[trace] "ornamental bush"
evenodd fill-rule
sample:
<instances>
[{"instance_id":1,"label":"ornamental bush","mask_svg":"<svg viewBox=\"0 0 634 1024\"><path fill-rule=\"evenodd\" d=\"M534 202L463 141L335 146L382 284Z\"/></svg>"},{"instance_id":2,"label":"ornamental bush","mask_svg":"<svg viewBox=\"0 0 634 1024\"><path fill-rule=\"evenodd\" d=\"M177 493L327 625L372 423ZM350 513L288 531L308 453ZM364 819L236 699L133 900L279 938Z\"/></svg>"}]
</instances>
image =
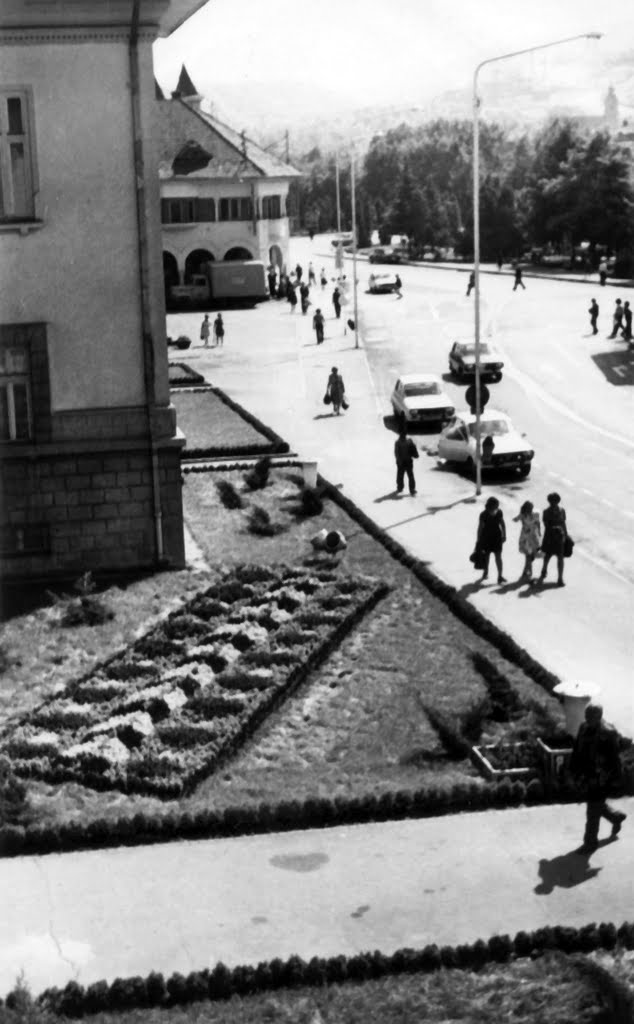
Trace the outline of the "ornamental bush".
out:
<instances>
[{"instance_id":1,"label":"ornamental bush","mask_svg":"<svg viewBox=\"0 0 634 1024\"><path fill-rule=\"evenodd\" d=\"M229 481L221 478L215 481L217 490L221 501L224 507L230 510L240 509L244 507L244 501L233 484Z\"/></svg>"}]
</instances>

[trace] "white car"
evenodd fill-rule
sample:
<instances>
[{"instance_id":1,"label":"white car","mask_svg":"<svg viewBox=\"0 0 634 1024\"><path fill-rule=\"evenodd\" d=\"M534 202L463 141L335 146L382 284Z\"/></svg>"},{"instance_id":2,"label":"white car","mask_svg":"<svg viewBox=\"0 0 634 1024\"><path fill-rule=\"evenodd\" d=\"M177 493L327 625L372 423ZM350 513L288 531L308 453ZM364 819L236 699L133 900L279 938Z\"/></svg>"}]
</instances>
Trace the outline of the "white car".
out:
<instances>
[{"instance_id":1,"label":"white car","mask_svg":"<svg viewBox=\"0 0 634 1024\"><path fill-rule=\"evenodd\" d=\"M379 272L370 274L368 281L369 292L373 294L384 293L391 293L396 291L398 287L396 274L388 272Z\"/></svg>"},{"instance_id":2,"label":"white car","mask_svg":"<svg viewBox=\"0 0 634 1024\"><path fill-rule=\"evenodd\" d=\"M451 399L444 391L439 377L429 374L408 374L402 376L397 380L391 396L391 402L394 415L399 422L403 422L406 426L410 424L435 422L441 425L453 417L455 410Z\"/></svg>"},{"instance_id":3,"label":"white car","mask_svg":"<svg viewBox=\"0 0 634 1024\"><path fill-rule=\"evenodd\" d=\"M449 352L449 371L461 381L474 379L476 366L475 343L470 341L460 342L456 341ZM504 364L502 357L488 342L480 342L480 365L481 379L496 382L502 379L502 371Z\"/></svg>"},{"instance_id":4,"label":"white car","mask_svg":"<svg viewBox=\"0 0 634 1024\"><path fill-rule=\"evenodd\" d=\"M482 463L483 469L514 470L522 477L528 477L535 452L513 426L511 419L502 412L487 408L482 414L480 422L480 433L483 458ZM466 411L456 415L452 421L442 432L438 442L438 455L449 463L459 464L471 472L475 471L476 457L476 416Z\"/></svg>"}]
</instances>

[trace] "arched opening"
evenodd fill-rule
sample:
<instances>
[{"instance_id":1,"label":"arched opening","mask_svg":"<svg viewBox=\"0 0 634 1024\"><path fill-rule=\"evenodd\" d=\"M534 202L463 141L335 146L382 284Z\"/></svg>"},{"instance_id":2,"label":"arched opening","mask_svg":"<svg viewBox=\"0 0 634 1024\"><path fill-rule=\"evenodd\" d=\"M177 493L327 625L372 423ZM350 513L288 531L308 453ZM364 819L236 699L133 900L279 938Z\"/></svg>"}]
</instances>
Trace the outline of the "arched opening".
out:
<instances>
[{"instance_id":1,"label":"arched opening","mask_svg":"<svg viewBox=\"0 0 634 1024\"><path fill-rule=\"evenodd\" d=\"M203 264L214 260L214 256L209 251L202 249L198 249L191 252L187 257L185 263L185 269L184 280L187 285L191 282L193 275L200 273Z\"/></svg>"},{"instance_id":2,"label":"arched opening","mask_svg":"<svg viewBox=\"0 0 634 1024\"><path fill-rule=\"evenodd\" d=\"M234 247L227 251L224 257L224 261L235 261L252 260L253 256L250 251L243 247Z\"/></svg>"},{"instance_id":3,"label":"arched opening","mask_svg":"<svg viewBox=\"0 0 634 1024\"><path fill-rule=\"evenodd\" d=\"M166 251L163 251L163 271L165 295L167 298L171 287L179 284L179 274L177 261L174 255Z\"/></svg>"},{"instance_id":4,"label":"arched opening","mask_svg":"<svg viewBox=\"0 0 634 1024\"><path fill-rule=\"evenodd\" d=\"M281 250L278 245L272 245L269 250L269 260L270 264L277 268L281 269L283 265L283 255Z\"/></svg>"}]
</instances>

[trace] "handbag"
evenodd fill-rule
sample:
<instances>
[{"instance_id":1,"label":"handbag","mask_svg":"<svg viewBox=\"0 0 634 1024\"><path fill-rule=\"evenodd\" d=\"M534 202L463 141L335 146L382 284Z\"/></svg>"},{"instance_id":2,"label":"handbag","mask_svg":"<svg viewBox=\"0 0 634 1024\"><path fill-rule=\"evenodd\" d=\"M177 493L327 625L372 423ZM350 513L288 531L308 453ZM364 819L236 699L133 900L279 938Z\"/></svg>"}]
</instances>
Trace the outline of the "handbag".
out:
<instances>
[{"instance_id":1,"label":"handbag","mask_svg":"<svg viewBox=\"0 0 634 1024\"><path fill-rule=\"evenodd\" d=\"M342 398L342 407L345 411L346 410L349 408L349 404L346 400L345 398L346 397Z\"/></svg>"},{"instance_id":2,"label":"handbag","mask_svg":"<svg viewBox=\"0 0 634 1024\"><path fill-rule=\"evenodd\" d=\"M326 392L323 398L323 404L328 405L330 405L332 400L329 392Z\"/></svg>"},{"instance_id":3,"label":"handbag","mask_svg":"<svg viewBox=\"0 0 634 1024\"><path fill-rule=\"evenodd\" d=\"M476 570L484 570L486 566L486 556L484 551L480 547L476 546L469 558Z\"/></svg>"},{"instance_id":4,"label":"handbag","mask_svg":"<svg viewBox=\"0 0 634 1024\"><path fill-rule=\"evenodd\" d=\"M571 557L573 553L574 545L574 540L567 534L564 541L564 548L563 553L565 558Z\"/></svg>"}]
</instances>

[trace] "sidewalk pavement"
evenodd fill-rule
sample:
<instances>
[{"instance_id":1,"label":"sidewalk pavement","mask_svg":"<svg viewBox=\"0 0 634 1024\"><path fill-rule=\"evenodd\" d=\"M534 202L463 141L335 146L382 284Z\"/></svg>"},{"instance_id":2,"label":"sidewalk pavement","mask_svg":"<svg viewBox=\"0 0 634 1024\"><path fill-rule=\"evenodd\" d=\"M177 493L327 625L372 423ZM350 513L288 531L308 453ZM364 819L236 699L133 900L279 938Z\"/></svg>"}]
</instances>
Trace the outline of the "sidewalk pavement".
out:
<instances>
[{"instance_id":1,"label":"sidewalk pavement","mask_svg":"<svg viewBox=\"0 0 634 1024\"><path fill-rule=\"evenodd\" d=\"M524 561L511 540L504 549L507 584L480 586L468 557L473 548L478 516L485 498L475 499L473 482L439 465L436 458L423 453L415 466L420 493L415 498L394 495L393 437L382 420L387 411L376 397L365 350L355 351L353 334L342 336L340 323L327 321L327 343L316 347L308 318L287 315L284 304L275 303L259 311L257 351L253 348L252 336L237 323L230 353L226 348L221 359L203 356L196 365L208 378L284 437L303 458L318 459L319 472L346 493L360 508L467 599L561 679L599 684L607 719L626 735L634 736L633 638L631 625L632 585L616 572L585 557L580 546L566 563L566 588L555 588L556 568L551 564L549 585L529 589L518 581ZM344 378L350 410L339 418L329 416L321 401L330 366L337 364ZM502 496L500 500L508 522L518 512L518 501Z\"/></svg>"},{"instance_id":2,"label":"sidewalk pavement","mask_svg":"<svg viewBox=\"0 0 634 1024\"><path fill-rule=\"evenodd\" d=\"M305 959L379 949L388 954L399 948L462 943L549 925L581 926L593 921L619 924L633 916L634 798L617 802L630 817L617 841L604 843L591 857L577 852L583 832L584 810L580 805L544 806L319 830L2 860L2 904L0 908L0 994L8 993L22 968L34 993L74 978L83 984L158 971L187 973L222 962L231 966L298 954Z\"/></svg>"}]
</instances>

